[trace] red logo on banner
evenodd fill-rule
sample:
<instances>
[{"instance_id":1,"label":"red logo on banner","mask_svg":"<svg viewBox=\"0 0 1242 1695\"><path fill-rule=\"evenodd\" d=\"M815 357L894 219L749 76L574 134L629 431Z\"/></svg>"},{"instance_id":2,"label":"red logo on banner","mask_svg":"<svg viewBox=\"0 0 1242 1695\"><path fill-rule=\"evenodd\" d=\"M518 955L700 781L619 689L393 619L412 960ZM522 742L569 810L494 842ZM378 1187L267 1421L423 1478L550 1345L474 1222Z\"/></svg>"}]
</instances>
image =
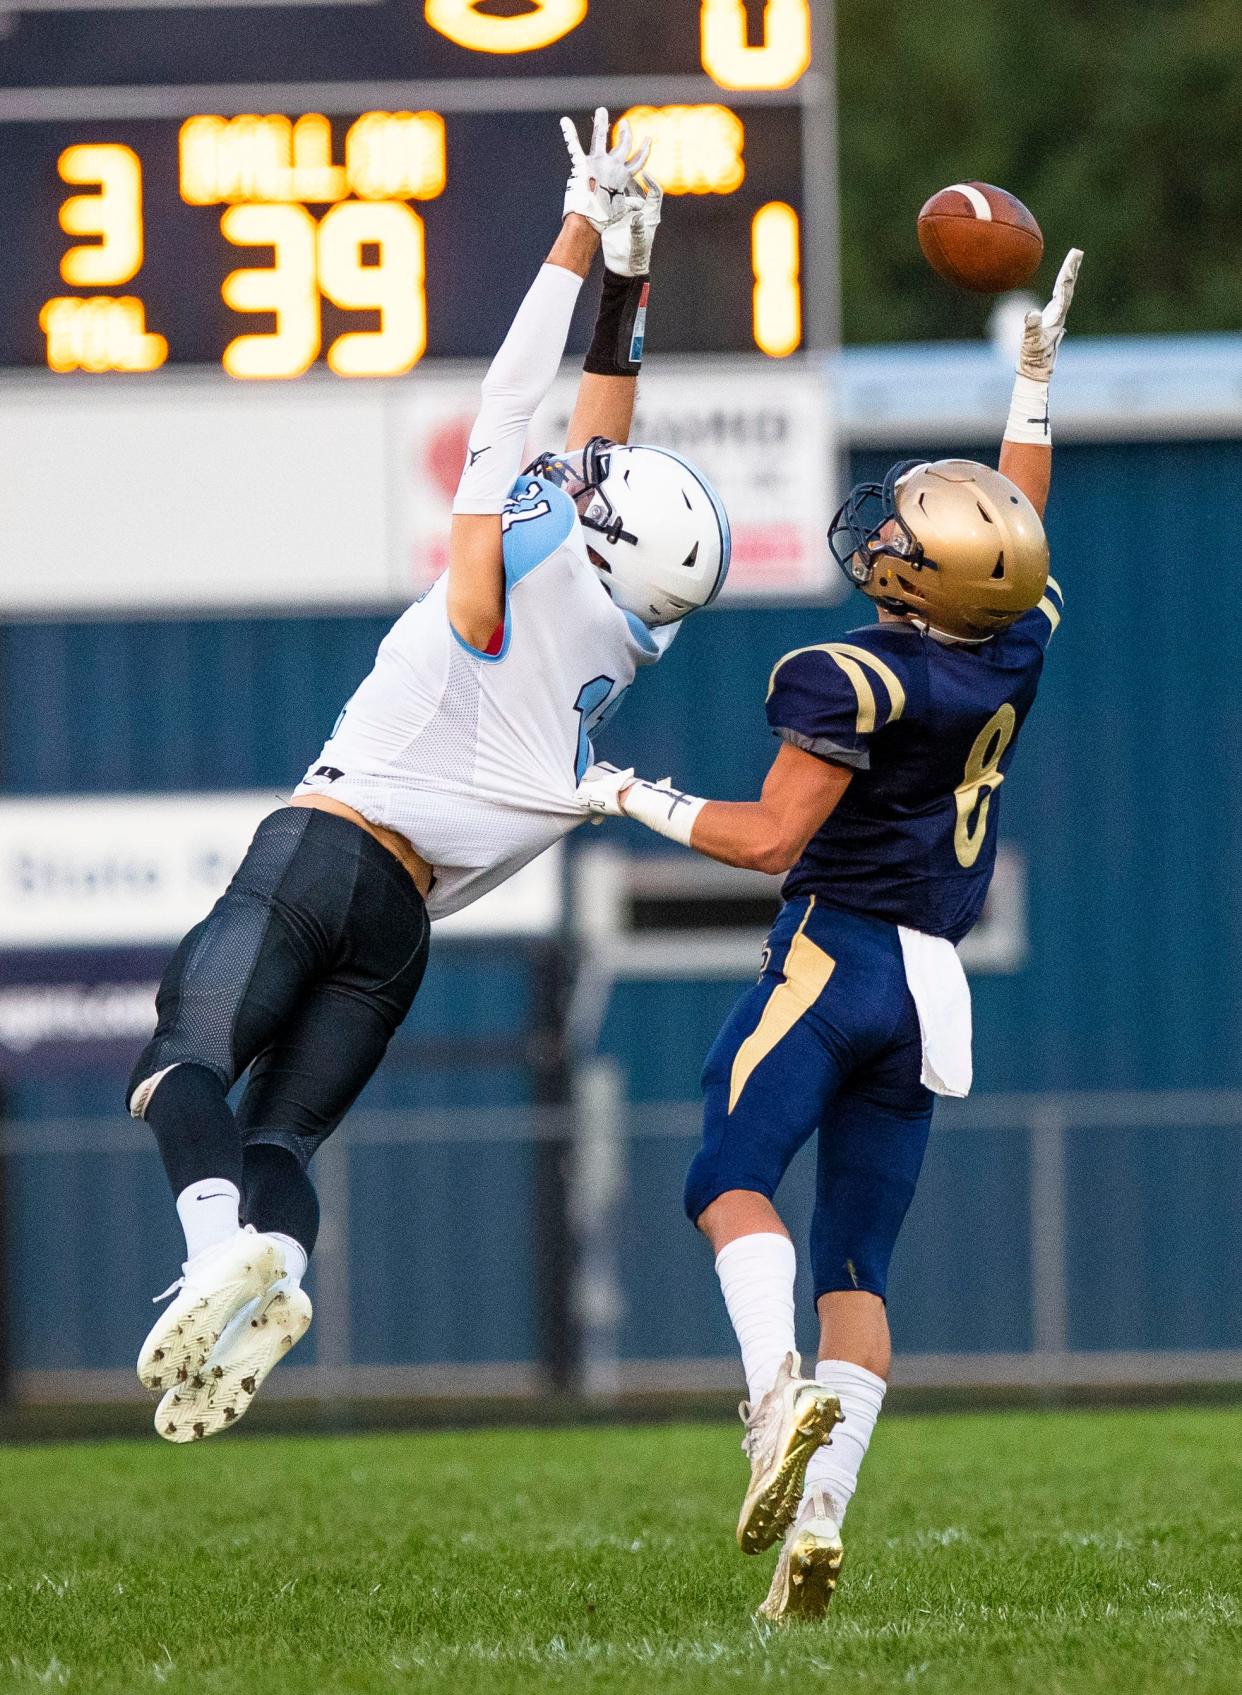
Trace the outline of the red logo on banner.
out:
<instances>
[{"instance_id":1,"label":"red logo on banner","mask_svg":"<svg viewBox=\"0 0 1242 1695\"><path fill-rule=\"evenodd\" d=\"M471 421L463 417L440 426L431 436L427 446L427 466L434 480L449 499L455 494L465 461Z\"/></svg>"}]
</instances>

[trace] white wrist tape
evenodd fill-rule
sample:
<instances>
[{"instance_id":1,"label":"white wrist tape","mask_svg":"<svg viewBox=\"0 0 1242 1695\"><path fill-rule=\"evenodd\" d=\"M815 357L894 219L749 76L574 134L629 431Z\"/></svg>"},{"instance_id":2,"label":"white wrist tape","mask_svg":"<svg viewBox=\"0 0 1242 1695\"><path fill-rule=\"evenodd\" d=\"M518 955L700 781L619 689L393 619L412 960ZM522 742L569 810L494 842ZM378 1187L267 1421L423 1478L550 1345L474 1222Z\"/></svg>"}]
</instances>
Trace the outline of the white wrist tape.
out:
<instances>
[{"instance_id":1,"label":"white wrist tape","mask_svg":"<svg viewBox=\"0 0 1242 1695\"><path fill-rule=\"evenodd\" d=\"M626 815L639 821L658 834L689 848L692 826L707 800L674 789L666 779L661 785L638 780L625 792L622 803Z\"/></svg>"},{"instance_id":2,"label":"white wrist tape","mask_svg":"<svg viewBox=\"0 0 1242 1695\"><path fill-rule=\"evenodd\" d=\"M530 288L482 384L482 404L470 435L466 463L453 504L454 514L500 514L522 465L530 419L545 397L557 375L583 278L562 267L545 263Z\"/></svg>"},{"instance_id":3,"label":"white wrist tape","mask_svg":"<svg viewBox=\"0 0 1242 1695\"><path fill-rule=\"evenodd\" d=\"M1049 411L1049 384L1018 373L1015 380L1009 413L1004 432L1004 440L1039 446L1051 446L1051 433Z\"/></svg>"}]
</instances>

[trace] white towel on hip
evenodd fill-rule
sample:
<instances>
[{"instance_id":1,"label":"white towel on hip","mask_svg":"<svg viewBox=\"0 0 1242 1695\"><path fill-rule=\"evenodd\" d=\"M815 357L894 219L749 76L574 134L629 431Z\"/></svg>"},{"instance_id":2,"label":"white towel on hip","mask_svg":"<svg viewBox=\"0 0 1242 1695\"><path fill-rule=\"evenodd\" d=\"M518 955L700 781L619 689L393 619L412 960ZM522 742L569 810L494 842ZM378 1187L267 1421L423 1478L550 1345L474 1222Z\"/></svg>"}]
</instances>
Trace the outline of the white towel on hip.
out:
<instances>
[{"instance_id":1,"label":"white towel on hip","mask_svg":"<svg viewBox=\"0 0 1242 1695\"><path fill-rule=\"evenodd\" d=\"M967 980L955 947L948 940L899 925L906 978L918 1015L922 1044L922 1084L938 1095L966 1097L972 1085L972 1027L971 998Z\"/></svg>"}]
</instances>

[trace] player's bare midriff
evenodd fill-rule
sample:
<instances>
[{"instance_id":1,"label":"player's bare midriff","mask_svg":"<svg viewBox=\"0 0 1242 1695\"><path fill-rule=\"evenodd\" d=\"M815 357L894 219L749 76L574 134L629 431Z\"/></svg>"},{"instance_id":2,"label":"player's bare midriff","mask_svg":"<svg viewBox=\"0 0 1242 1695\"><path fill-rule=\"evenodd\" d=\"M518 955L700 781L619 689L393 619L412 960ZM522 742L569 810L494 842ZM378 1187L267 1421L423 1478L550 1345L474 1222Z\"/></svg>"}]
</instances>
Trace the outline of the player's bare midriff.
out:
<instances>
[{"instance_id":1,"label":"player's bare midriff","mask_svg":"<svg viewBox=\"0 0 1242 1695\"><path fill-rule=\"evenodd\" d=\"M312 795L293 796L289 804L328 812L352 822L369 834L397 859L412 879L424 899L428 896L434 877L433 869L417 852L405 837L392 830L372 823L351 807L331 797Z\"/></svg>"}]
</instances>

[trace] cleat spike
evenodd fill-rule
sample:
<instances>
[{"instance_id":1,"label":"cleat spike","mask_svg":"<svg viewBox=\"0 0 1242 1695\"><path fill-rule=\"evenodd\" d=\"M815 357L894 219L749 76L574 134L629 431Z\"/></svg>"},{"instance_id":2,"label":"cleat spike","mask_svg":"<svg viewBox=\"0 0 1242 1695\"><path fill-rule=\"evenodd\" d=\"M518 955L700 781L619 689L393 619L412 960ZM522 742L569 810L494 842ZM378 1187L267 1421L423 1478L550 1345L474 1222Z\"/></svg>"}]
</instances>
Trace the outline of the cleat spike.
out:
<instances>
[{"instance_id":1,"label":"cleat spike","mask_svg":"<svg viewBox=\"0 0 1242 1695\"><path fill-rule=\"evenodd\" d=\"M738 1525L737 1540L744 1553L756 1554L771 1546L784 1532L798 1512L808 1461L817 1448L824 1444L840 1415L838 1398L825 1387L798 1375L801 1362L791 1353L783 1363L772 1389L743 1414L747 1428L743 1446L751 1459L751 1480Z\"/></svg>"},{"instance_id":2,"label":"cleat spike","mask_svg":"<svg viewBox=\"0 0 1242 1695\"><path fill-rule=\"evenodd\" d=\"M210 1357L197 1374L197 1381L179 1391L187 1405L175 1421L168 1417L172 1408L171 1391L160 1405L156 1429L168 1439L182 1442L210 1437L240 1420L271 1370L303 1336L312 1316L309 1298L299 1289L290 1292L268 1290L235 1312L228 1323L219 1327L219 1340L213 1344Z\"/></svg>"}]
</instances>

